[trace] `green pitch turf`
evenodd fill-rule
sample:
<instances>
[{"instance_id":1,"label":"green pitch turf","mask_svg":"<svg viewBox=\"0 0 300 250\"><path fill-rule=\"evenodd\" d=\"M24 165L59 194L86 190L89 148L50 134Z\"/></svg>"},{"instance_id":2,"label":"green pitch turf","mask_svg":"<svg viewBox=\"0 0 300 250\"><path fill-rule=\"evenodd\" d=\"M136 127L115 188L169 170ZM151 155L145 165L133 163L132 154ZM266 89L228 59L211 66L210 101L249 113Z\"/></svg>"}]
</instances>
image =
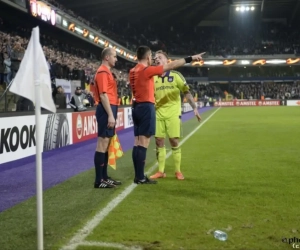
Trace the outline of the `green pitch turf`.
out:
<instances>
[{"instance_id":1,"label":"green pitch turf","mask_svg":"<svg viewBox=\"0 0 300 250\"><path fill-rule=\"evenodd\" d=\"M102 208L112 199L122 192L125 187L132 183L134 175L131 154L129 150L117 163L117 171L109 169L110 176L122 180L123 185L114 190L109 189L103 190L93 189L94 173L94 168L76 176L52 188L45 191L43 195L44 215L44 233L45 249L57 249L68 242L74 233L78 230ZM32 198L0 213L0 250L32 250L36 249L36 199ZM147 166L151 167L156 161L153 141L147 153ZM183 124L184 134L186 135L198 125L199 125L195 118ZM212 110L202 114L202 118L205 119L214 111ZM91 161L93 161L93 152L91 152ZM79 155L73 157L82 157Z\"/></svg>"},{"instance_id":2,"label":"green pitch turf","mask_svg":"<svg viewBox=\"0 0 300 250\"><path fill-rule=\"evenodd\" d=\"M296 107L252 107L248 108L222 108L182 146L182 170L187 180L177 181L174 176L171 156L168 160L166 168L167 178L160 180L158 185L139 186L117 207L101 223L85 240L96 242L108 242L122 244L129 246L137 245L146 250L173 249L198 249L209 250L230 249L247 250L292 249L292 246L282 242L282 238L300 237L299 187L300 109ZM67 243L74 233L79 229L113 198L132 182L133 171L131 160L131 152L127 152L118 162L118 170L110 174L123 180L125 185L115 190L96 190L92 188L94 173L93 169L76 176L44 192L45 249L57 249ZM0 249L7 250L31 250L36 249L36 214L35 199L30 199L0 214ZM213 238L212 232L216 228L227 232L229 239L223 243ZM153 141L147 155L147 167L152 166L156 161ZM194 119L183 124L185 136L196 128L197 123ZM115 249L93 246L79 246L77 250L110 250ZM202 114L205 120L214 110Z\"/></svg>"},{"instance_id":3,"label":"green pitch turf","mask_svg":"<svg viewBox=\"0 0 300 250\"><path fill-rule=\"evenodd\" d=\"M282 238L300 237L299 184L300 175L299 166L299 156L300 140L299 136L300 108L234 108L222 109L217 113L191 138L182 146L182 167L186 180L178 181L173 178L172 158L168 158L167 167L168 178L161 180L157 186L150 185L139 187L112 212L103 221L86 240L114 242L130 245L139 245L147 249L205 249L209 250L216 249L248 249L291 249L290 245L282 243ZM225 243L214 239L212 232L215 228L228 232L228 239Z\"/></svg>"}]
</instances>

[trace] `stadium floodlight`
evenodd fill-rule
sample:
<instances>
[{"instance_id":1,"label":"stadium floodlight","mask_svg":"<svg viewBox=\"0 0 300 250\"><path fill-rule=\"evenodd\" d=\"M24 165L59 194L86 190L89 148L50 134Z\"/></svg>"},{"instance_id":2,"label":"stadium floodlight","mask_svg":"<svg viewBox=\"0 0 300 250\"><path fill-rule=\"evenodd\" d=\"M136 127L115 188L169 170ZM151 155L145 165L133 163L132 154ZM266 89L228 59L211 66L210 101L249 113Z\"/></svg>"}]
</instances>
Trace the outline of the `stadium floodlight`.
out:
<instances>
[{"instance_id":1,"label":"stadium floodlight","mask_svg":"<svg viewBox=\"0 0 300 250\"><path fill-rule=\"evenodd\" d=\"M255 9L255 7L253 5L251 8L251 11L254 11Z\"/></svg>"},{"instance_id":2,"label":"stadium floodlight","mask_svg":"<svg viewBox=\"0 0 300 250\"><path fill-rule=\"evenodd\" d=\"M251 9L248 7L246 7L246 11L249 11Z\"/></svg>"},{"instance_id":3,"label":"stadium floodlight","mask_svg":"<svg viewBox=\"0 0 300 250\"><path fill-rule=\"evenodd\" d=\"M274 59L272 60L267 60L266 63L269 64L281 64L286 63L286 60Z\"/></svg>"},{"instance_id":4,"label":"stadium floodlight","mask_svg":"<svg viewBox=\"0 0 300 250\"><path fill-rule=\"evenodd\" d=\"M246 60L242 60L241 63L242 65L246 65L250 64L250 61Z\"/></svg>"},{"instance_id":5,"label":"stadium floodlight","mask_svg":"<svg viewBox=\"0 0 300 250\"><path fill-rule=\"evenodd\" d=\"M243 6L240 8L241 12L244 12L245 11L245 7Z\"/></svg>"},{"instance_id":6,"label":"stadium floodlight","mask_svg":"<svg viewBox=\"0 0 300 250\"><path fill-rule=\"evenodd\" d=\"M240 11L240 7L236 7L236 11Z\"/></svg>"},{"instance_id":7,"label":"stadium floodlight","mask_svg":"<svg viewBox=\"0 0 300 250\"><path fill-rule=\"evenodd\" d=\"M206 61L208 62L204 62L204 64L209 65L220 65L224 63L221 61Z\"/></svg>"}]
</instances>

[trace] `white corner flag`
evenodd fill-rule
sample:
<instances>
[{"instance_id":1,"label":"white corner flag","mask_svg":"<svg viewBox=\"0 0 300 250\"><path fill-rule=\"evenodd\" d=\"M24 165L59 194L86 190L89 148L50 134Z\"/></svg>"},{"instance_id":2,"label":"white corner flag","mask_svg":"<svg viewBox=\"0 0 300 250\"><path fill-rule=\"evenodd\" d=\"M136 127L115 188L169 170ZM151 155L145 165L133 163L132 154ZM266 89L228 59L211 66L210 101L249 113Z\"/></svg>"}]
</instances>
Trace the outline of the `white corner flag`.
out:
<instances>
[{"instance_id":1,"label":"white corner flag","mask_svg":"<svg viewBox=\"0 0 300 250\"><path fill-rule=\"evenodd\" d=\"M42 146L41 109L42 107L56 114L56 107L52 99L51 82L50 74L44 53L39 40L39 27L35 27L33 31L27 48L24 57L21 62L20 67L16 75L10 88L10 92L26 98L32 101L35 105L36 138L36 166L37 212L37 250L44 250L43 235L43 202L42 167Z\"/></svg>"},{"instance_id":2,"label":"white corner flag","mask_svg":"<svg viewBox=\"0 0 300 250\"><path fill-rule=\"evenodd\" d=\"M34 28L27 48L23 59L21 62L20 67L12 84L10 88L10 92L14 93L20 96L22 96L30 100L35 104L37 100L35 100L35 85L40 85L41 94L37 96L40 100L41 107L42 107L54 113L56 112L56 107L54 103L52 98L51 81L50 74L46 59L43 50L39 41L39 27Z\"/></svg>"}]
</instances>

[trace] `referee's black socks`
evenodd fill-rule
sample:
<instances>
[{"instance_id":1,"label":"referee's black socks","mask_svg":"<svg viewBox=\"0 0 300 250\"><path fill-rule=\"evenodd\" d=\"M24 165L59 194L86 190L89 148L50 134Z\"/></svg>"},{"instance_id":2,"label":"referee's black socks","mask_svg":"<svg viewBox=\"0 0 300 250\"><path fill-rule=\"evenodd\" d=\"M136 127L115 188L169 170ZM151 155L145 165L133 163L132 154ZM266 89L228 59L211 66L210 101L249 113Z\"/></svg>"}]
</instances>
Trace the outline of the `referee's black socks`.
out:
<instances>
[{"instance_id":1,"label":"referee's black socks","mask_svg":"<svg viewBox=\"0 0 300 250\"><path fill-rule=\"evenodd\" d=\"M107 171L108 167L108 152L105 152L107 153L103 153L105 154L105 158L104 165L102 169L103 173L102 171L103 176L103 179L106 180L108 179L108 175Z\"/></svg>"},{"instance_id":2,"label":"referee's black socks","mask_svg":"<svg viewBox=\"0 0 300 250\"><path fill-rule=\"evenodd\" d=\"M146 157L147 148L141 146L137 146L137 152L135 160L136 158L136 178L139 180L143 180L145 177L144 173L144 169L145 165Z\"/></svg>"},{"instance_id":3,"label":"referee's black socks","mask_svg":"<svg viewBox=\"0 0 300 250\"><path fill-rule=\"evenodd\" d=\"M135 176L136 179L138 174L137 171L137 155L138 147L136 146L134 146L132 152L132 158L134 166Z\"/></svg>"},{"instance_id":4,"label":"referee's black socks","mask_svg":"<svg viewBox=\"0 0 300 250\"><path fill-rule=\"evenodd\" d=\"M105 166L105 153L99 152L96 151L94 157L95 172L96 176L95 179L95 183L100 183L104 176L103 175L103 169Z\"/></svg>"}]
</instances>

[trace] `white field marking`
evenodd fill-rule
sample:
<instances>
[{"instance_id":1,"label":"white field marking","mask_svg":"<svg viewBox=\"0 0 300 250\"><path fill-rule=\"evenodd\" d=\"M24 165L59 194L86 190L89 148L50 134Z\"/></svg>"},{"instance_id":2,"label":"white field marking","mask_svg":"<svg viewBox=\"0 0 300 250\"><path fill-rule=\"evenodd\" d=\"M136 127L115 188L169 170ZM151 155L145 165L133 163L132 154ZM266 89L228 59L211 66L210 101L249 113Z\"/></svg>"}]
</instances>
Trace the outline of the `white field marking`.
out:
<instances>
[{"instance_id":1,"label":"white field marking","mask_svg":"<svg viewBox=\"0 0 300 250\"><path fill-rule=\"evenodd\" d=\"M121 244L116 243L102 242L88 241L84 241L80 243L80 246L91 246L108 247L115 248L125 250L142 250L144 249L138 246L128 246Z\"/></svg>"},{"instance_id":2,"label":"white field marking","mask_svg":"<svg viewBox=\"0 0 300 250\"><path fill-rule=\"evenodd\" d=\"M113 209L117 207L119 203L121 203L138 185L133 183L128 186L128 187L124 189L125 190L107 204L107 206L99 211L91 220L87 222L85 226L77 232L69 242L68 244L61 248L61 250L73 250L77 248L77 246L81 244L84 240L103 220ZM214 112L191 132L178 144L180 145L184 144L187 140L197 132L197 130L201 128L206 122L210 120L210 118L222 107L220 107ZM148 170L146 174L148 175L152 173L156 168L158 164L156 163ZM170 150L166 155L166 159L170 156L172 152Z\"/></svg>"}]
</instances>

